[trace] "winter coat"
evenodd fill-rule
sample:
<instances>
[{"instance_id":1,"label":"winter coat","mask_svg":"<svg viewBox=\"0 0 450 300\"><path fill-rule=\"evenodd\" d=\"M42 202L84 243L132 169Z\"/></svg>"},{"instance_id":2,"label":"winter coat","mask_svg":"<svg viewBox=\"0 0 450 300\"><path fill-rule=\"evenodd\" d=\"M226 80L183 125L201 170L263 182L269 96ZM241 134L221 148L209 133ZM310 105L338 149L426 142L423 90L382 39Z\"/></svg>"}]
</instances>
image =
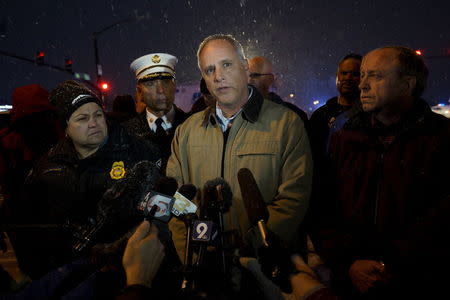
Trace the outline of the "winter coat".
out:
<instances>
[{"instance_id":1,"label":"winter coat","mask_svg":"<svg viewBox=\"0 0 450 300\"><path fill-rule=\"evenodd\" d=\"M157 137L154 131L150 130L147 119L145 110L137 116L121 124L127 129L129 134L153 144L159 146L159 151L161 155L162 161L162 169L164 172L167 161L170 156L171 152L171 142L173 138L176 128L186 120L189 115L174 105L175 115L173 123L171 128L166 131L167 135L163 140Z\"/></svg>"},{"instance_id":2,"label":"winter coat","mask_svg":"<svg viewBox=\"0 0 450 300\"><path fill-rule=\"evenodd\" d=\"M320 107L313 112L309 121L310 123L310 134L311 146L313 153L314 161L323 160L323 158L326 154L328 147L329 138L335 122L338 116L342 115L344 112L348 112L351 107L347 106L340 105L338 102L338 97L334 97L328 100L327 100L326 104Z\"/></svg>"},{"instance_id":3,"label":"winter coat","mask_svg":"<svg viewBox=\"0 0 450 300\"><path fill-rule=\"evenodd\" d=\"M215 114L215 107L211 107L192 116L177 129L172 145L172 154L169 160L166 174L178 180L179 184L191 183L201 189L206 181L222 176L230 185L233 195L231 210L224 215L225 230L236 230L242 236L250 227L237 178L238 171L242 168L248 168L253 174L264 199L268 206L269 216L268 227L285 241L294 242L295 234L308 206L312 175L312 164L308 138L302 121L293 111L265 99L253 87L253 94L233 122L225 146L224 136ZM179 254L184 252L184 224L173 219L170 224L174 241Z\"/></svg>"},{"instance_id":4,"label":"winter coat","mask_svg":"<svg viewBox=\"0 0 450 300\"><path fill-rule=\"evenodd\" d=\"M309 126L308 117L306 113L301 109L294 104L283 100L280 96L273 92L270 92L268 96L268 100L270 100L275 103L280 104L294 111L301 119L302 120L307 131L309 134Z\"/></svg>"},{"instance_id":5,"label":"winter coat","mask_svg":"<svg viewBox=\"0 0 450 300\"><path fill-rule=\"evenodd\" d=\"M449 220L450 212L448 183L450 176L450 120L432 112L425 101L418 99L400 123L387 127L376 121L370 114L361 112L348 121L342 130L333 135L330 145L330 156L331 176L334 186L333 191L321 205L323 217L333 221L326 231L328 235L322 237L325 253L330 256L328 261L339 260L338 264L345 270L357 259L370 259L384 262L388 271L412 285L413 280L422 281L419 286L436 285L436 273L429 271L448 259L443 254L450 249L444 245L450 231ZM430 256L436 258L436 263L429 260Z\"/></svg>"}]
</instances>

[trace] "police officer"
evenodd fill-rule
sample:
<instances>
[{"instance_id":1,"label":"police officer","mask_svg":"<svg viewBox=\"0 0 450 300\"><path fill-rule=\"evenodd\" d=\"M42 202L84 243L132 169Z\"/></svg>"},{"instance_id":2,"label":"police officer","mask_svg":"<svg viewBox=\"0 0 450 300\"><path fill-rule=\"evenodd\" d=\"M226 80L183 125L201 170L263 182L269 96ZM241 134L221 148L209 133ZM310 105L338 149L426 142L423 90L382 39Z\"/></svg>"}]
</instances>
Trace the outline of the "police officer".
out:
<instances>
[{"instance_id":1,"label":"police officer","mask_svg":"<svg viewBox=\"0 0 450 300\"><path fill-rule=\"evenodd\" d=\"M17 220L26 223L51 224L62 224L68 221L86 225L96 215L98 203L105 191L120 179L124 178L137 162L145 160L160 164L159 154L156 147L150 148L128 134L125 129L117 125L108 125L102 107L102 103L95 93L79 82L67 81L60 84L50 93L49 100L57 109L62 119L66 136L41 159L26 180L22 200L23 212L17 214ZM33 278L38 278L54 268L73 259L70 249L70 235L65 232L45 230L41 232L24 232L19 235L15 249L20 267Z\"/></svg>"}]
</instances>

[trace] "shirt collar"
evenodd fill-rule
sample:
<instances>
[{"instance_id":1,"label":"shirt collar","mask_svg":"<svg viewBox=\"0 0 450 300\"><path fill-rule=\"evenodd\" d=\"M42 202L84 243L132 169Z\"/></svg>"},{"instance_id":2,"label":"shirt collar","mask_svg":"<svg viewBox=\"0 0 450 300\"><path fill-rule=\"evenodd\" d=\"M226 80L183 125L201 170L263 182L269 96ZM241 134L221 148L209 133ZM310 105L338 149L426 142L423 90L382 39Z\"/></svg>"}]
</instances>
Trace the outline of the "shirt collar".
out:
<instances>
[{"instance_id":1,"label":"shirt collar","mask_svg":"<svg viewBox=\"0 0 450 300\"><path fill-rule=\"evenodd\" d=\"M256 122L258 118L264 100L261 94L253 87L249 85L248 87L249 91L249 97L247 102L245 103L240 111L243 113L243 118L247 120L252 123ZM206 126L208 122L214 124L217 122L215 117L219 118L216 111L216 107L212 106L205 110L205 117L202 123L203 126ZM235 114L236 117L239 113Z\"/></svg>"},{"instance_id":2,"label":"shirt collar","mask_svg":"<svg viewBox=\"0 0 450 300\"><path fill-rule=\"evenodd\" d=\"M221 126L222 131L225 132L230 125L231 127L231 125L233 121L239 114L242 110L242 108L235 114L230 118L226 118L223 114L223 113L220 107L216 101L216 115L219 122Z\"/></svg>"},{"instance_id":3,"label":"shirt collar","mask_svg":"<svg viewBox=\"0 0 450 300\"><path fill-rule=\"evenodd\" d=\"M172 104L172 107L169 112L165 115L160 118L163 120L162 127L166 130L170 129L174 120L175 114L174 106ZM158 117L152 113L147 109L146 110L146 117L150 128L154 131L156 130L156 126L155 122Z\"/></svg>"}]
</instances>

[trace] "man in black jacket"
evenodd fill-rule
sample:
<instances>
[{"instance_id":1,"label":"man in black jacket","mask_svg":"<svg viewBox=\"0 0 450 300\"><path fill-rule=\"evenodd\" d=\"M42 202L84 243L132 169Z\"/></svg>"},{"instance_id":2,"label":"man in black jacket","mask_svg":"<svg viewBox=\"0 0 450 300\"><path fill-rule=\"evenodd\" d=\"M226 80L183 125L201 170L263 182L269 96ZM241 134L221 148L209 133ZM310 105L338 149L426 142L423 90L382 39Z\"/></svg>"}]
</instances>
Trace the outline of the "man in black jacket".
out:
<instances>
[{"instance_id":1,"label":"man in black jacket","mask_svg":"<svg viewBox=\"0 0 450 300\"><path fill-rule=\"evenodd\" d=\"M355 108L359 107L359 90L358 86L360 81L360 67L362 58L361 55L351 53L342 58L338 65L336 76L336 87L340 95L329 99L326 104L314 111L310 119L310 133L311 147L313 152L313 156L315 164L322 160L326 152L330 131L336 131L336 127L342 127L341 122L345 122L348 118L347 114L352 112L351 108ZM341 118L338 116L343 115Z\"/></svg>"}]
</instances>

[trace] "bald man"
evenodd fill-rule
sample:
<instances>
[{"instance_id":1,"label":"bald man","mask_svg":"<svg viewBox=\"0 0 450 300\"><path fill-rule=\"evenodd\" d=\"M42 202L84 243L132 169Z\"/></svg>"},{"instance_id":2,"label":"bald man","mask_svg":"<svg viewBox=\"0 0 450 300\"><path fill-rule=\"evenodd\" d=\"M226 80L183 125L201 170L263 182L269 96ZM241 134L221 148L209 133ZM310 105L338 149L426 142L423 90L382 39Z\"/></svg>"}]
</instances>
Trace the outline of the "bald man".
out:
<instances>
[{"instance_id":1,"label":"bald man","mask_svg":"<svg viewBox=\"0 0 450 300\"><path fill-rule=\"evenodd\" d=\"M295 105L289 102L283 101L280 96L275 93L270 91L271 86L275 83L275 76L273 72L273 65L271 61L264 57L259 56L248 59L249 69L250 73L248 83L252 85L262 94L264 98L285 106L296 112L305 124L306 128L308 132L307 123L307 114L302 110Z\"/></svg>"},{"instance_id":2,"label":"bald man","mask_svg":"<svg viewBox=\"0 0 450 300\"><path fill-rule=\"evenodd\" d=\"M270 98L270 94L269 90L275 80L275 77L273 73L273 65L267 58L259 56L248 60L250 70L249 83L257 88L260 93L266 98L268 99Z\"/></svg>"}]
</instances>

